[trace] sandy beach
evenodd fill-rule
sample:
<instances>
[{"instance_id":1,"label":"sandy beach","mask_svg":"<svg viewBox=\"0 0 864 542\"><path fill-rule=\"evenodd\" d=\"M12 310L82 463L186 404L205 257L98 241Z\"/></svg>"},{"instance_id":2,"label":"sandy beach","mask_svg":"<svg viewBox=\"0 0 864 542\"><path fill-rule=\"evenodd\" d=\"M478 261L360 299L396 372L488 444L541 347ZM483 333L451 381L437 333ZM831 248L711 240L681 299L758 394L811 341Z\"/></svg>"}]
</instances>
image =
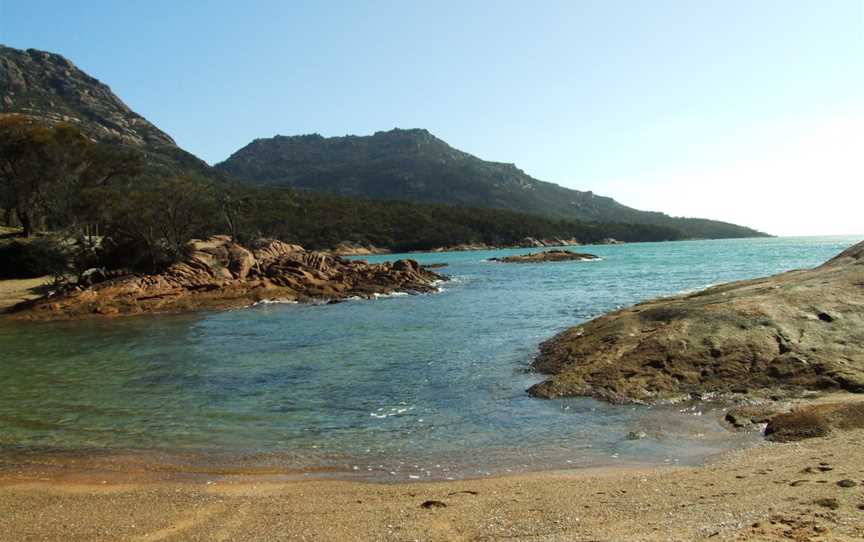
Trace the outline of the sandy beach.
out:
<instances>
[{"instance_id":1,"label":"sandy beach","mask_svg":"<svg viewBox=\"0 0 864 542\"><path fill-rule=\"evenodd\" d=\"M51 283L51 277L47 276L34 278L22 279L0 280L0 313L19 303L39 298L43 293L41 290L44 286Z\"/></svg>"},{"instance_id":2,"label":"sandy beach","mask_svg":"<svg viewBox=\"0 0 864 542\"><path fill-rule=\"evenodd\" d=\"M793 443L764 445L727 454L704 467L560 471L491 479L393 485L326 480L280 481L269 475L199 475L191 478L154 472L111 470L81 474L72 469L6 468L0 479L0 541L66 540L198 541L343 540L453 541L457 540L606 541L781 540L812 541L864 539L864 429Z\"/></svg>"}]
</instances>

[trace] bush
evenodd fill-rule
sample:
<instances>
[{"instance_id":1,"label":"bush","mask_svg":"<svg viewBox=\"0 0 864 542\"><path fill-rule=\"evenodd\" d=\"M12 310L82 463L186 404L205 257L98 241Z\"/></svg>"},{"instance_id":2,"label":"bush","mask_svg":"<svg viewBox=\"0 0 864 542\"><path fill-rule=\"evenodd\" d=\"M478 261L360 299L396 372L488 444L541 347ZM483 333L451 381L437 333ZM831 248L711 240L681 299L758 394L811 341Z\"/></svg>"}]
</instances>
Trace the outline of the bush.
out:
<instances>
[{"instance_id":1,"label":"bush","mask_svg":"<svg viewBox=\"0 0 864 542\"><path fill-rule=\"evenodd\" d=\"M16 240L0 246L0 278L32 278L47 275L60 277L71 271L72 257L70 249L55 237L39 237L29 240Z\"/></svg>"},{"instance_id":2,"label":"bush","mask_svg":"<svg viewBox=\"0 0 864 542\"><path fill-rule=\"evenodd\" d=\"M99 255L98 264L94 267L102 267L109 270L126 269L136 272L151 273L162 271L176 261L169 252L159 245L149 247L142 239L132 238L104 238Z\"/></svg>"}]
</instances>

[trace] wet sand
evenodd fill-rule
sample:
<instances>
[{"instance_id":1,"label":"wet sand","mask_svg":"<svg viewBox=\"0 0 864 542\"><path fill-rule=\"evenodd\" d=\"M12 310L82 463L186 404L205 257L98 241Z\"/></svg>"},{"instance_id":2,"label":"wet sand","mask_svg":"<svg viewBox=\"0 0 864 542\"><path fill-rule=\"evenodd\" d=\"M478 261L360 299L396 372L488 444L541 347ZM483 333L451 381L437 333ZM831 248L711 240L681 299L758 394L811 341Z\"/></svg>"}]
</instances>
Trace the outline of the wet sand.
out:
<instances>
[{"instance_id":1,"label":"wet sand","mask_svg":"<svg viewBox=\"0 0 864 542\"><path fill-rule=\"evenodd\" d=\"M705 467L679 468L578 470L465 481L389 485L328 480L276 481L271 476L242 474L220 475L203 473L185 478L146 471L63 473L61 469L6 469L0 480L0 540L141 540L191 541L202 540L259 541L282 540L430 540L634 541L639 540L863 540L864 528L864 430L859 429L795 443L769 444L731 453Z\"/></svg>"}]
</instances>

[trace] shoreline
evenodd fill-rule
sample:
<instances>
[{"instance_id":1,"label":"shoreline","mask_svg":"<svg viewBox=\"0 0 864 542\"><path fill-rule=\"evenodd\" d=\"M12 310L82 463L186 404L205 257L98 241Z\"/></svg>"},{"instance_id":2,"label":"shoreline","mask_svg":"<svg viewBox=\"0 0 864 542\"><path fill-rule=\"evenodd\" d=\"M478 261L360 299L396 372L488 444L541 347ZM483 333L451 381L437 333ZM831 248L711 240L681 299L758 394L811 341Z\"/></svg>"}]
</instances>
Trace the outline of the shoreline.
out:
<instances>
[{"instance_id":1,"label":"shoreline","mask_svg":"<svg viewBox=\"0 0 864 542\"><path fill-rule=\"evenodd\" d=\"M480 450L445 450L429 456L382 452L371 455L349 452L309 456L302 447L295 450L261 450L225 447L127 448L26 446L0 447L0 482L13 472L26 478L34 473L56 479L82 479L105 476L120 480L172 482L224 476L252 476L263 481L285 480L326 481L380 485L403 485L417 483L444 483L537 475L552 472L590 472L596 470L688 468L709 465L731 453L760 446L766 441L758 425L738 429L727 421L727 413L737 405L720 401L692 401L665 406L675 410L656 413L666 421L676 416L679 422L686 423L691 416L683 412L698 411L698 420L710 421L712 427L693 426L686 432L669 432L656 428L647 417L639 427L645 429L622 441L640 441L648 443L648 448L641 451L613 448L576 447L565 453L549 442L516 448L503 446L483 448L483 461L472 460ZM785 402L774 405L781 410L792 409L794 402Z\"/></svg>"},{"instance_id":2,"label":"shoreline","mask_svg":"<svg viewBox=\"0 0 864 542\"><path fill-rule=\"evenodd\" d=\"M864 468L858 460L864 429L794 443L761 445L727 453L703 467L612 468L561 470L468 480L387 484L324 479L272 480L249 474L213 475L191 480L122 479L108 475L62 479L44 472L25 476L0 475L0 539L131 540L468 540L480 539L547 540L851 540L864 536Z\"/></svg>"},{"instance_id":3,"label":"shoreline","mask_svg":"<svg viewBox=\"0 0 864 542\"><path fill-rule=\"evenodd\" d=\"M717 420L720 431L714 438L727 444L736 439L736 444L703 454L693 462L664 461L644 459L617 458L617 453L607 462L595 462L567 464L555 462L533 469L520 470L514 462L512 468L480 474L454 470L451 478L439 474L426 478L410 478L407 471L392 476L390 464L369 474L351 469L351 465L363 463L361 457L345 457L342 461L332 464L293 465L286 463L286 456L278 452L226 451L185 449L87 448L73 449L0 448L0 488L14 477L24 480L45 478L57 481L68 479L80 480L113 478L116 483L137 482L172 483L226 477L249 477L265 483L284 481L324 482L396 486L419 484L444 484L512 478L543 476L554 473L571 475L638 470L697 469L710 467L738 454L746 454L765 447L803 442L799 440L773 442L765 437L764 425L755 424L742 428L730 424L726 415L742 405L734 403L694 401L693 405L712 406L704 411ZM761 404L777 413L797 411L812 411L826 406L845 405L864 405L864 394L834 392L807 398ZM864 431L864 424L856 424L843 430L835 427L831 434L843 434L851 429Z\"/></svg>"},{"instance_id":4,"label":"shoreline","mask_svg":"<svg viewBox=\"0 0 864 542\"><path fill-rule=\"evenodd\" d=\"M278 484L295 483L354 484L373 487L395 487L426 485L441 485L540 477L555 475L580 477L601 474L607 475L651 471L666 471L707 467L723 460L728 456L762 446L764 441L751 446L720 451L704 458L703 463L698 465L628 461L573 467L555 466L526 471L498 472L488 475L467 475L456 478L435 478L421 479L352 476L350 470L326 465L302 467L294 467L259 464L246 464L182 462L180 454L152 454L166 456L162 461L147 459L146 454L128 453L83 455L73 452L40 455L34 459L20 461L4 458L0 462L0 489L22 483L46 482L51 485L80 484L148 485L175 484L210 485L217 482Z\"/></svg>"},{"instance_id":5,"label":"shoreline","mask_svg":"<svg viewBox=\"0 0 864 542\"><path fill-rule=\"evenodd\" d=\"M441 484L539 476L554 473L573 475L589 474L595 472L619 472L684 468L700 468L714 464L729 455L760 447L766 443L762 439L750 443L712 452L693 462L612 459L607 462L593 462L567 465L555 462L535 468L521 469L517 467L484 473L454 471L450 477L438 475L430 477L412 476L405 474L390 476L387 468L368 474L353 470L347 466L316 464L304 466L289 466L271 462L218 460L198 452L170 452L159 450L147 451L143 450L91 451L24 452L5 456L0 451L0 487L10 480L49 479L57 483L66 480L86 481L112 479L114 483L161 483L206 482L215 478L248 477L266 483L291 481L351 483L388 486L398 486L418 484Z\"/></svg>"}]
</instances>

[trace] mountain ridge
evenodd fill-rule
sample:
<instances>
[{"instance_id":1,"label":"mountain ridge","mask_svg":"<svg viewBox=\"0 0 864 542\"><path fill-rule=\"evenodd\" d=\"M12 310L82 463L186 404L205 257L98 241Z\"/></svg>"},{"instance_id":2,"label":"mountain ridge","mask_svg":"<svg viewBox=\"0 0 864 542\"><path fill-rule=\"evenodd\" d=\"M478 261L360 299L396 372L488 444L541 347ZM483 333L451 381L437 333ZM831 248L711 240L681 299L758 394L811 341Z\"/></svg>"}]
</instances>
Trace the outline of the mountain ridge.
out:
<instances>
[{"instance_id":1,"label":"mountain ridge","mask_svg":"<svg viewBox=\"0 0 864 542\"><path fill-rule=\"evenodd\" d=\"M762 232L725 222L698 218L672 217L663 213L637 210L594 192L571 189L532 177L512 163L487 161L452 146L422 128L396 129L379 131L367 136L357 135L326 137L316 134L257 138L214 167L238 179L264 186L285 186L298 189L333 193L342 196L401 200L462 206L506 209L555 218L593 222L618 222L676 227L692 238L765 236Z\"/></svg>"},{"instance_id":2,"label":"mountain ridge","mask_svg":"<svg viewBox=\"0 0 864 542\"><path fill-rule=\"evenodd\" d=\"M148 175L155 178L192 174L206 179L323 192L359 199L396 200L476 208L504 209L548 218L600 223L638 224L674 228L691 238L747 237L765 235L755 230L719 221L670 217L662 213L635 210L602 195L570 189L534 178L511 163L486 161L453 147L424 129L397 129L376 132L370 136L347 136L328 138L315 134L256 139L213 167L177 145L173 138L126 105L107 85L83 71L61 54L32 49L22 50L0 45L0 115L23 114L51 124L63 122L72 124L94 139L136 149L142 153Z\"/></svg>"},{"instance_id":3,"label":"mountain ridge","mask_svg":"<svg viewBox=\"0 0 864 542\"><path fill-rule=\"evenodd\" d=\"M146 166L154 173L169 174L191 171L211 178L216 172L201 159L179 147L173 138L133 110L104 83L80 69L71 61L60 54L34 49L21 50L0 44L0 115L21 114L49 124L67 123L75 126L92 139L137 149L144 157Z\"/></svg>"}]
</instances>

